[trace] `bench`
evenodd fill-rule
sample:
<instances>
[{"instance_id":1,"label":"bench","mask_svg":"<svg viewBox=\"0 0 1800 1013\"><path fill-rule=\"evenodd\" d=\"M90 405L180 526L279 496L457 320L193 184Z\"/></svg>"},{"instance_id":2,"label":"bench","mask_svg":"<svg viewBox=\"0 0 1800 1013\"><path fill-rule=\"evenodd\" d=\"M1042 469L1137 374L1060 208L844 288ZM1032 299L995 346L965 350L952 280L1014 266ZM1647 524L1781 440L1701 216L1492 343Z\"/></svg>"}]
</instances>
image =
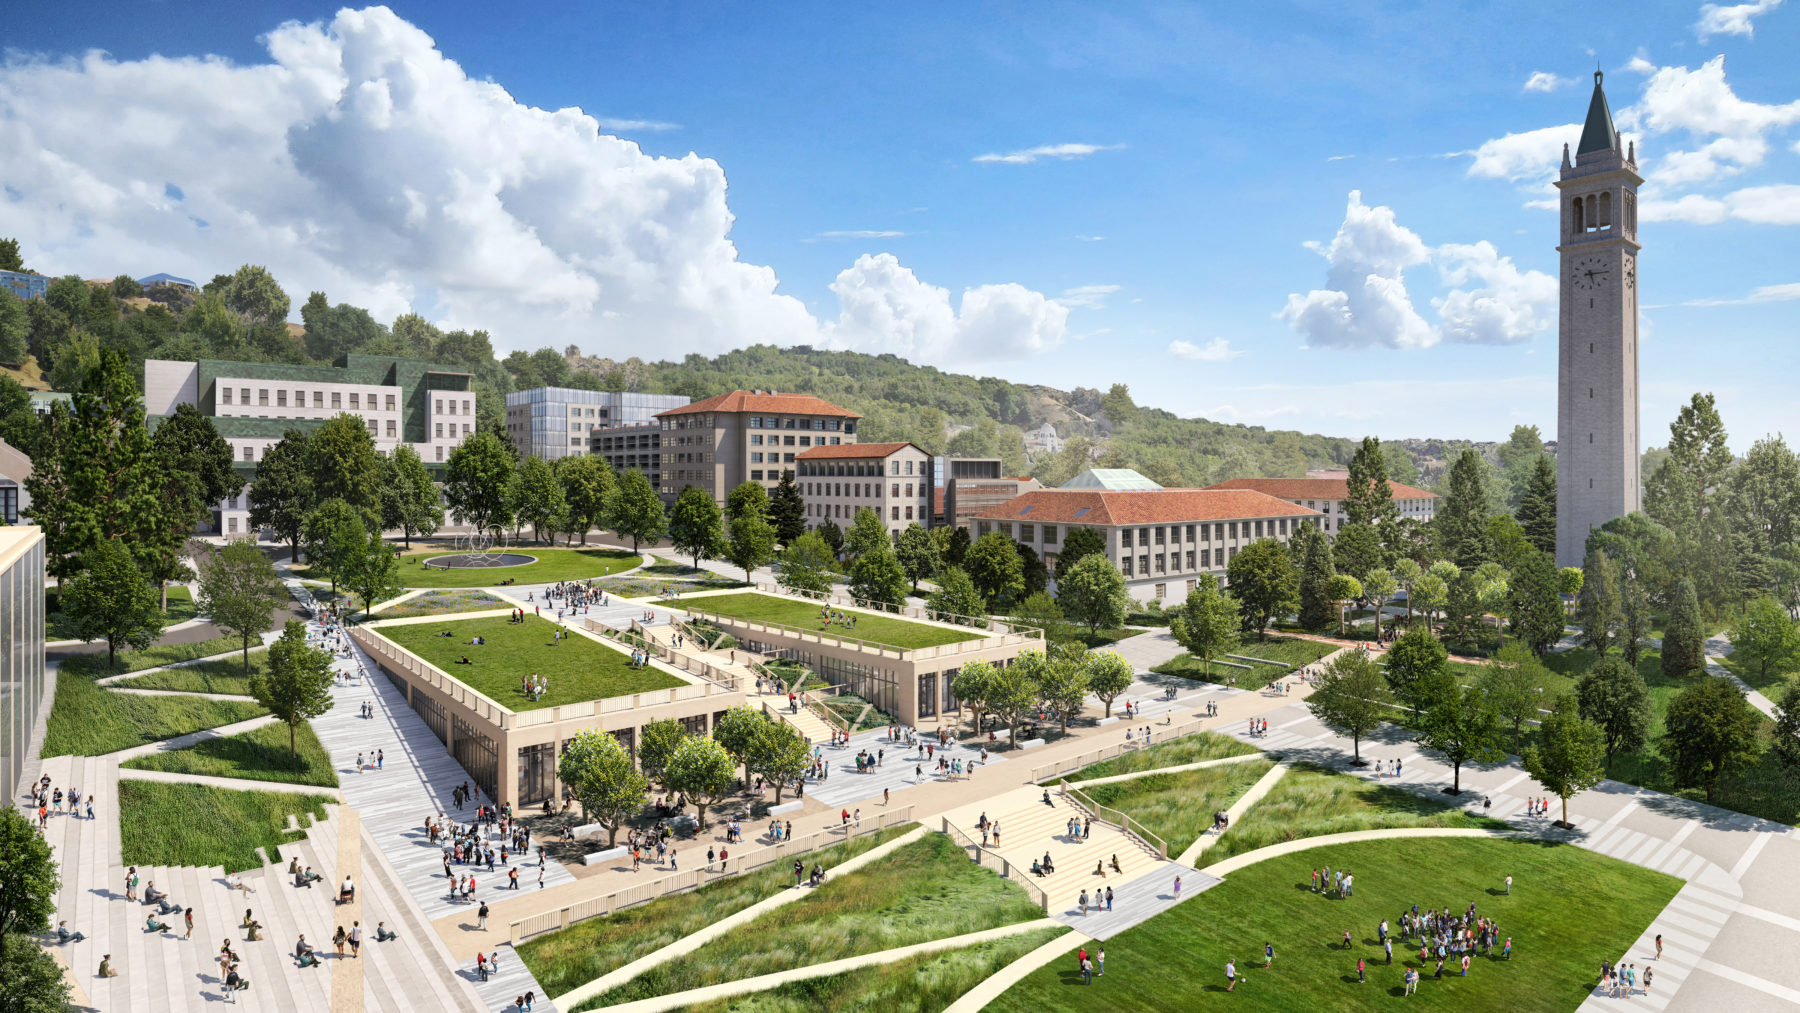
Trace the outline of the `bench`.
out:
<instances>
[{"instance_id":1,"label":"bench","mask_svg":"<svg viewBox=\"0 0 1800 1013\"><path fill-rule=\"evenodd\" d=\"M617 859L622 859L630 855L629 847L618 846L598 851L584 854L581 859L583 866L593 866Z\"/></svg>"}]
</instances>

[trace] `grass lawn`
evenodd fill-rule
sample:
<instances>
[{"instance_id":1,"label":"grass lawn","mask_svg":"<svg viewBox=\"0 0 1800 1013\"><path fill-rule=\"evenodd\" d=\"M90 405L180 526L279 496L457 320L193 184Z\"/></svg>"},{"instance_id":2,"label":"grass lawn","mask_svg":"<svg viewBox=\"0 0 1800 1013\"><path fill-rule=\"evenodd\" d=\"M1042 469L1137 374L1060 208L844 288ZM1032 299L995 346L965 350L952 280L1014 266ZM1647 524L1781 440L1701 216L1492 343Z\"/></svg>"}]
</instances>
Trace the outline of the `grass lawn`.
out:
<instances>
[{"instance_id":1,"label":"grass lawn","mask_svg":"<svg viewBox=\"0 0 1800 1013\"><path fill-rule=\"evenodd\" d=\"M1399 827L1450 827L1510 829L1504 822L1470 814L1454 805L1359 777L1298 763L1206 853L1209 863L1291 840L1359 830ZM1464 794L1463 798L1479 803L1479 794ZM1410 841L1400 846L1401 852L1414 846Z\"/></svg>"},{"instance_id":2,"label":"grass lawn","mask_svg":"<svg viewBox=\"0 0 1800 1013\"><path fill-rule=\"evenodd\" d=\"M525 546L506 550L534 556L538 562L519 566L487 569L459 569L425 568L420 561L451 554L454 550L440 549L403 554L400 558L400 580L406 587L463 588L499 586L503 581L512 580L519 584L539 584L565 580L606 577L641 565L641 556L628 551L609 549L556 548Z\"/></svg>"},{"instance_id":3,"label":"grass lawn","mask_svg":"<svg viewBox=\"0 0 1800 1013\"><path fill-rule=\"evenodd\" d=\"M681 686L683 681L655 668L632 669L629 654L573 633L559 642L551 638L557 624L527 613L523 624L513 624L505 616L379 627L377 631L501 704L522 711ZM535 672L548 680L549 691L537 701L528 700L520 688L520 679ZM475 636L483 637L487 643L472 647L469 642ZM466 655L472 664L458 663ZM440 636L447 629L452 636Z\"/></svg>"},{"instance_id":4,"label":"grass lawn","mask_svg":"<svg viewBox=\"0 0 1800 1013\"><path fill-rule=\"evenodd\" d=\"M836 696L823 698L823 704L850 725L852 733L884 727L893 723L892 716L870 705L870 701L853 693L844 693Z\"/></svg>"},{"instance_id":5,"label":"grass lawn","mask_svg":"<svg viewBox=\"0 0 1800 1013\"><path fill-rule=\"evenodd\" d=\"M46 641L77 640L77 635L72 623L60 610L59 589L49 588L45 593ZM189 589L184 585L171 585L167 588L168 606L164 616L165 628L196 618L196 607Z\"/></svg>"},{"instance_id":6,"label":"grass lawn","mask_svg":"<svg viewBox=\"0 0 1800 1013\"><path fill-rule=\"evenodd\" d=\"M454 589L429 591L390 608L375 613L376 617L383 619L405 618L488 610L508 607L507 603L484 591L472 589Z\"/></svg>"},{"instance_id":7,"label":"grass lawn","mask_svg":"<svg viewBox=\"0 0 1800 1013\"><path fill-rule=\"evenodd\" d=\"M1090 634L1085 627L1075 627L1076 638L1090 649L1104 649L1124 639L1142 634L1146 630L1125 628L1113 629L1100 629Z\"/></svg>"},{"instance_id":8,"label":"grass lawn","mask_svg":"<svg viewBox=\"0 0 1800 1013\"><path fill-rule=\"evenodd\" d=\"M301 835L284 833L289 814L299 815L302 828L325 818L324 805L334 800L324 795L219 789L207 786L120 779L118 804L122 844L122 862L127 865L196 866L222 865L227 873L259 867L254 848L261 846L272 862L279 861L278 846Z\"/></svg>"},{"instance_id":9,"label":"grass lawn","mask_svg":"<svg viewBox=\"0 0 1800 1013\"><path fill-rule=\"evenodd\" d=\"M120 766L128 768L330 787L337 787L339 782L330 758L308 723L302 722L295 730L294 742L298 755L298 762L289 759L289 730L285 724L276 723L233 736L211 739L183 749L157 753L127 761Z\"/></svg>"},{"instance_id":10,"label":"grass lawn","mask_svg":"<svg viewBox=\"0 0 1800 1013\"><path fill-rule=\"evenodd\" d=\"M985 1008L987 1013L1056 1013L1060 1011L1186 1011L1227 1002L1234 1008L1281 1011L1392 1009L1403 993L1403 966L1418 966L1416 948L1403 957L1398 943L1394 966L1378 965L1377 923L1415 905L1460 909L1472 901L1513 940L1513 959L1475 956L1469 977L1434 979L1428 966L1416 993L1402 1005L1470 1013L1566 1013L1584 1002L1603 957L1616 957L1639 936L1679 888L1680 880L1572 846L1521 841L1438 838L1398 842L1368 841L1283 856L1238 871L1218 886L1106 941L1107 975L1084 988L1076 972L1074 950L1033 973ZM1310 869L1321 863L1358 872L1354 897L1340 900L1311 892ZM1226 960L1235 960L1240 982L1231 996L1224 996ZM1279 967L1263 971L1263 943L1273 943ZM1368 984L1358 984L1355 960L1369 960ZM1503 895L1501 884L1507 874L1516 878L1512 896ZM1345 930L1355 932L1352 950L1341 947Z\"/></svg>"},{"instance_id":11,"label":"grass lawn","mask_svg":"<svg viewBox=\"0 0 1800 1013\"><path fill-rule=\"evenodd\" d=\"M1173 773L1154 773L1130 780L1091 786L1081 789L1095 803L1125 812L1167 843L1172 857L1186 849L1210 826L1213 812L1227 809L1275 765L1272 760L1258 759L1198 770Z\"/></svg>"},{"instance_id":12,"label":"grass lawn","mask_svg":"<svg viewBox=\"0 0 1800 1013\"><path fill-rule=\"evenodd\" d=\"M1240 657L1229 660L1240 660L1244 657L1256 658L1279 665L1300 666L1308 665L1339 649L1336 645L1295 638L1271 637L1266 640L1247 639L1230 653Z\"/></svg>"},{"instance_id":13,"label":"grass lawn","mask_svg":"<svg viewBox=\"0 0 1800 1013\"><path fill-rule=\"evenodd\" d=\"M1310 664L1338 649L1335 645L1287 637L1270 637L1266 640L1246 639L1230 653L1240 656L1216 658L1209 677L1201 660L1190 654L1184 654L1151 668L1152 672L1223 684L1228 677L1236 688L1257 690L1288 673L1283 665L1301 666ZM1267 664L1245 661L1246 657L1272 662ZM1248 669L1231 665L1250 665Z\"/></svg>"},{"instance_id":14,"label":"grass lawn","mask_svg":"<svg viewBox=\"0 0 1800 1013\"><path fill-rule=\"evenodd\" d=\"M791 860L738 876L716 880L698 890L628 908L609 916L590 919L529 941L518 948L519 955L549 995L562 994L792 886ZM815 862L828 869L912 830L916 825L910 824L886 829L806 854L808 868Z\"/></svg>"},{"instance_id":15,"label":"grass lawn","mask_svg":"<svg viewBox=\"0 0 1800 1013\"><path fill-rule=\"evenodd\" d=\"M1180 765L1260 752L1257 748L1228 735L1203 731L1132 752L1126 752L1115 758L1094 764L1065 776L1071 782ZM1053 778L1049 783L1066 778Z\"/></svg>"},{"instance_id":16,"label":"grass lawn","mask_svg":"<svg viewBox=\"0 0 1800 1013\"><path fill-rule=\"evenodd\" d=\"M820 607L813 602L748 592L713 596L690 600L663 600L653 603L676 608L693 607L721 615L748 620L771 622L832 635L859 639L899 650L909 650L980 639L984 636L868 612L853 611L856 621L855 629L848 629L840 623L828 623L820 619Z\"/></svg>"},{"instance_id":17,"label":"grass lawn","mask_svg":"<svg viewBox=\"0 0 1800 1013\"><path fill-rule=\"evenodd\" d=\"M171 668L166 668L120 681L112 686L127 688L179 690L193 692L239 695L248 695L250 674L267 674L267 650L258 646L249 652L248 676L242 655Z\"/></svg>"},{"instance_id":18,"label":"grass lawn","mask_svg":"<svg viewBox=\"0 0 1800 1013\"><path fill-rule=\"evenodd\" d=\"M1067 932L1062 926L1036 930L958 950L944 951L851 972L785 984L764 992L683 1007L683 1013L853 1013L876 1009L888 1013L938 1013L981 982L1021 957Z\"/></svg>"},{"instance_id":19,"label":"grass lawn","mask_svg":"<svg viewBox=\"0 0 1800 1013\"><path fill-rule=\"evenodd\" d=\"M53 708L49 716L42 753L45 757L65 755L98 755L252 718L267 713L260 705L245 701L221 701L190 697L148 696L112 692L65 665L58 678Z\"/></svg>"},{"instance_id":20,"label":"grass lawn","mask_svg":"<svg viewBox=\"0 0 1800 1013\"><path fill-rule=\"evenodd\" d=\"M970 862L964 849L942 834L928 834L868 867L831 879L799 901L775 910L697 951L664 963L576 1008L577 1012L792 968L799 959L819 963L1044 917L1020 886Z\"/></svg>"},{"instance_id":21,"label":"grass lawn","mask_svg":"<svg viewBox=\"0 0 1800 1013\"><path fill-rule=\"evenodd\" d=\"M104 648L97 653L68 656L60 663L59 671L64 673L73 672L93 678L129 673L179 662L242 650L242 640L233 636L222 636L205 641L177 644L158 644L143 650L129 650L119 651L114 662L109 666Z\"/></svg>"}]
</instances>

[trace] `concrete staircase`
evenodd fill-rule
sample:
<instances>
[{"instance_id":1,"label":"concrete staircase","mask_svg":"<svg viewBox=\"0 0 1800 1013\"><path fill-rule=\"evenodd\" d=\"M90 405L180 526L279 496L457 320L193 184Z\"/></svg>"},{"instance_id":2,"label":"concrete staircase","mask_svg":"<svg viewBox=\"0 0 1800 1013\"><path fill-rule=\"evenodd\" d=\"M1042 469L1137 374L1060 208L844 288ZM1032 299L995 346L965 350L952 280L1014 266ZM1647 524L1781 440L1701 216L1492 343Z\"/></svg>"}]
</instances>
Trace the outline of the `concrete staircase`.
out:
<instances>
[{"instance_id":1,"label":"concrete staircase","mask_svg":"<svg viewBox=\"0 0 1800 1013\"><path fill-rule=\"evenodd\" d=\"M1163 858L1137 838L1096 819L1086 840L1068 837L1065 825L1070 818L1092 815L1053 792L1054 807L1042 804L1041 789L1027 787L984 803L990 819L1001 823L1001 845L994 849L1049 895L1051 914L1074 904L1084 888L1092 900L1094 891L1111 886L1117 891L1127 881L1155 872L1165 864ZM1033 858L1040 859L1049 852L1057 871L1051 876L1032 877L1028 871ZM952 818L962 830L978 837L980 832L965 811ZM1122 872L1113 872L1109 861L1117 855ZM1095 874L1096 863L1101 864L1106 876Z\"/></svg>"}]
</instances>

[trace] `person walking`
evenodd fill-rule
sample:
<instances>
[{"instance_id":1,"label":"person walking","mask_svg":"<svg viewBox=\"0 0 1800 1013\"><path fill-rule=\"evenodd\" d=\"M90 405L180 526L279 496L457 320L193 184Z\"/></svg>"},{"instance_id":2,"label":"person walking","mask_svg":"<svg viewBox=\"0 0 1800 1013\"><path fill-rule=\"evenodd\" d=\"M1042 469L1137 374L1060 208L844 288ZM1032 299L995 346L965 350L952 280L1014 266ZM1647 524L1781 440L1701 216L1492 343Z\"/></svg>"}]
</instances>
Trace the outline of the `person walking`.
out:
<instances>
[{"instance_id":1,"label":"person walking","mask_svg":"<svg viewBox=\"0 0 1800 1013\"><path fill-rule=\"evenodd\" d=\"M1663 938L1660 933L1655 936L1656 959L1661 959L1663 947Z\"/></svg>"},{"instance_id":2,"label":"person walking","mask_svg":"<svg viewBox=\"0 0 1800 1013\"><path fill-rule=\"evenodd\" d=\"M489 914L489 907L484 901L480 906L477 913L478 921L477 929L480 931L486 931L487 927L487 921Z\"/></svg>"},{"instance_id":3,"label":"person walking","mask_svg":"<svg viewBox=\"0 0 1800 1013\"><path fill-rule=\"evenodd\" d=\"M1229 960L1225 966L1225 972L1228 982L1227 992L1234 991L1236 980L1236 973L1234 961Z\"/></svg>"},{"instance_id":4,"label":"person walking","mask_svg":"<svg viewBox=\"0 0 1800 1013\"><path fill-rule=\"evenodd\" d=\"M1358 983L1366 983L1365 970L1365 962L1363 958L1359 957L1357 963Z\"/></svg>"},{"instance_id":5,"label":"person walking","mask_svg":"<svg viewBox=\"0 0 1800 1013\"><path fill-rule=\"evenodd\" d=\"M1105 909L1110 913L1114 908L1114 893L1112 887L1108 886L1105 893Z\"/></svg>"},{"instance_id":6,"label":"person walking","mask_svg":"<svg viewBox=\"0 0 1800 1013\"><path fill-rule=\"evenodd\" d=\"M1274 957L1274 952L1272 942L1265 941L1265 969L1271 968Z\"/></svg>"},{"instance_id":7,"label":"person walking","mask_svg":"<svg viewBox=\"0 0 1800 1013\"><path fill-rule=\"evenodd\" d=\"M362 941L363 935L360 925L360 921L354 921L351 929L348 935L348 940L353 957L360 958L360 945Z\"/></svg>"},{"instance_id":8,"label":"person walking","mask_svg":"<svg viewBox=\"0 0 1800 1013\"><path fill-rule=\"evenodd\" d=\"M1505 877L1505 891L1506 895L1510 895L1511 887L1513 882L1513 878L1510 874Z\"/></svg>"}]
</instances>

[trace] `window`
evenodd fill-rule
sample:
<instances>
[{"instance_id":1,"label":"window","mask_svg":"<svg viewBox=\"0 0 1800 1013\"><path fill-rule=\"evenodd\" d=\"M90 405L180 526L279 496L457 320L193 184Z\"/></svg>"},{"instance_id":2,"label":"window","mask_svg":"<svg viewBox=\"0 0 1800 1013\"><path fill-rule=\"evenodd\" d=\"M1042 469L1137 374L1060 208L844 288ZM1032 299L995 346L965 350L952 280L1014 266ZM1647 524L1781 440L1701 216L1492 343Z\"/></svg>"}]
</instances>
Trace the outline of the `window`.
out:
<instances>
[{"instance_id":1,"label":"window","mask_svg":"<svg viewBox=\"0 0 1800 1013\"><path fill-rule=\"evenodd\" d=\"M1160 526L1155 529L1155 542L1159 545L1164 544L1165 540L1165 528Z\"/></svg>"},{"instance_id":2,"label":"window","mask_svg":"<svg viewBox=\"0 0 1800 1013\"><path fill-rule=\"evenodd\" d=\"M351 392L349 395L349 406L351 410L360 410L360 394L357 392Z\"/></svg>"},{"instance_id":3,"label":"window","mask_svg":"<svg viewBox=\"0 0 1800 1013\"><path fill-rule=\"evenodd\" d=\"M1288 529L1289 521L1286 519L1282 519L1279 523L1280 534L1286 536L1289 532L1289 527Z\"/></svg>"},{"instance_id":4,"label":"window","mask_svg":"<svg viewBox=\"0 0 1800 1013\"><path fill-rule=\"evenodd\" d=\"M462 411L464 415L472 414L469 400L462 400ZM589 417L594 415L594 411L590 408L587 413ZM390 396L390 409L392 406L392 399Z\"/></svg>"},{"instance_id":5,"label":"window","mask_svg":"<svg viewBox=\"0 0 1800 1013\"><path fill-rule=\"evenodd\" d=\"M247 462L254 461L254 447L247 445L242 448L242 454L243 460Z\"/></svg>"},{"instance_id":6,"label":"window","mask_svg":"<svg viewBox=\"0 0 1800 1013\"><path fill-rule=\"evenodd\" d=\"M287 391L278 389L276 392L276 407L287 407ZM1591 388L1590 395L1591 397Z\"/></svg>"},{"instance_id":7,"label":"window","mask_svg":"<svg viewBox=\"0 0 1800 1013\"><path fill-rule=\"evenodd\" d=\"M240 404L247 406L250 404L250 388L240 388Z\"/></svg>"},{"instance_id":8,"label":"window","mask_svg":"<svg viewBox=\"0 0 1800 1013\"><path fill-rule=\"evenodd\" d=\"M789 453L784 455L784 463L791 463L795 461L795 454ZM710 459L710 454L708 456Z\"/></svg>"},{"instance_id":9,"label":"window","mask_svg":"<svg viewBox=\"0 0 1800 1013\"><path fill-rule=\"evenodd\" d=\"M1132 529L1125 529L1121 531L1121 546L1124 548L1131 548L1133 544Z\"/></svg>"},{"instance_id":10,"label":"window","mask_svg":"<svg viewBox=\"0 0 1800 1013\"><path fill-rule=\"evenodd\" d=\"M333 391L330 396L331 401L330 406L333 410L341 408L341 401L342 397L341 392Z\"/></svg>"},{"instance_id":11,"label":"window","mask_svg":"<svg viewBox=\"0 0 1800 1013\"><path fill-rule=\"evenodd\" d=\"M464 423L461 430L462 435L466 436L470 434L470 424ZM580 440L575 440L572 443L580 444Z\"/></svg>"},{"instance_id":12,"label":"window","mask_svg":"<svg viewBox=\"0 0 1800 1013\"><path fill-rule=\"evenodd\" d=\"M907 498L912 498L914 494L914 487L912 483L908 483L905 488L906 490L905 494Z\"/></svg>"},{"instance_id":13,"label":"window","mask_svg":"<svg viewBox=\"0 0 1800 1013\"><path fill-rule=\"evenodd\" d=\"M444 461L444 449L441 445L436 447L436 460L440 462Z\"/></svg>"},{"instance_id":14,"label":"window","mask_svg":"<svg viewBox=\"0 0 1800 1013\"><path fill-rule=\"evenodd\" d=\"M754 481L759 481L763 480L763 470L753 470L751 473L751 479Z\"/></svg>"},{"instance_id":15,"label":"window","mask_svg":"<svg viewBox=\"0 0 1800 1013\"><path fill-rule=\"evenodd\" d=\"M1146 554L1142 554L1137 557L1138 561L1137 565L1140 573L1147 575L1150 573L1149 564L1149 556Z\"/></svg>"},{"instance_id":16,"label":"window","mask_svg":"<svg viewBox=\"0 0 1800 1013\"><path fill-rule=\"evenodd\" d=\"M750 416L747 424L749 428L762 428L762 418L757 416Z\"/></svg>"},{"instance_id":17,"label":"window","mask_svg":"<svg viewBox=\"0 0 1800 1013\"><path fill-rule=\"evenodd\" d=\"M914 508L910 505L905 507L905 519L909 520L913 520L914 516L913 512Z\"/></svg>"},{"instance_id":18,"label":"window","mask_svg":"<svg viewBox=\"0 0 1800 1013\"><path fill-rule=\"evenodd\" d=\"M754 446L761 446L764 438L759 434L754 434L749 437L749 445Z\"/></svg>"},{"instance_id":19,"label":"window","mask_svg":"<svg viewBox=\"0 0 1800 1013\"><path fill-rule=\"evenodd\" d=\"M435 424L435 438L439 439L443 438L443 423L439 422Z\"/></svg>"},{"instance_id":20,"label":"window","mask_svg":"<svg viewBox=\"0 0 1800 1013\"><path fill-rule=\"evenodd\" d=\"M1121 566L1125 576L1133 576L1133 559L1128 556L1121 559Z\"/></svg>"},{"instance_id":21,"label":"window","mask_svg":"<svg viewBox=\"0 0 1800 1013\"><path fill-rule=\"evenodd\" d=\"M1167 597L1166 588L1166 584L1159 583L1154 586L1154 597L1159 601Z\"/></svg>"},{"instance_id":22,"label":"window","mask_svg":"<svg viewBox=\"0 0 1800 1013\"><path fill-rule=\"evenodd\" d=\"M258 389L258 406L267 406L269 402L267 389Z\"/></svg>"},{"instance_id":23,"label":"window","mask_svg":"<svg viewBox=\"0 0 1800 1013\"><path fill-rule=\"evenodd\" d=\"M1023 542L1027 542L1035 540L1035 526L1030 524L1022 524L1018 526L1020 532L1019 541Z\"/></svg>"},{"instance_id":24,"label":"window","mask_svg":"<svg viewBox=\"0 0 1800 1013\"><path fill-rule=\"evenodd\" d=\"M312 406L315 408L322 408L324 405L324 395L322 391L314 390L312 393Z\"/></svg>"},{"instance_id":25,"label":"window","mask_svg":"<svg viewBox=\"0 0 1800 1013\"><path fill-rule=\"evenodd\" d=\"M222 399L222 403L228 405L232 404L232 389L228 387L221 388Z\"/></svg>"},{"instance_id":26,"label":"window","mask_svg":"<svg viewBox=\"0 0 1800 1013\"><path fill-rule=\"evenodd\" d=\"M796 428L796 420L792 418L783 419L783 428L790 429Z\"/></svg>"},{"instance_id":27,"label":"window","mask_svg":"<svg viewBox=\"0 0 1800 1013\"><path fill-rule=\"evenodd\" d=\"M801 436L799 439L799 445L803 447L810 446L812 438L809 436Z\"/></svg>"},{"instance_id":28,"label":"window","mask_svg":"<svg viewBox=\"0 0 1800 1013\"><path fill-rule=\"evenodd\" d=\"M396 424L394 420L390 419L386 421L386 436L393 439L396 435Z\"/></svg>"},{"instance_id":29,"label":"window","mask_svg":"<svg viewBox=\"0 0 1800 1013\"><path fill-rule=\"evenodd\" d=\"M1165 572L1165 554L1159 553L1155 555L1156 572L1161 573Z\"/></svg>"},{"instance_id":30,"label":"window","mask_svg":"<svg viewBox=\"0 0 1800 1013\"><path fill-rule=\"evenodd\" d=\"M1196 552L1189 550L1186 556L1186 569L1191 570L1196 569Z\"/></svg>"},{"instance_id":31,"label":"window","mask_svg":"<svg viewBox=\"0 0 1800 1013\"><path fill-rule=\"evenodd\" d=\"M794 446L796 442L795 436L790 435L784 437L784 445L789 446Z\"/></svg>"},{"instance_id":32,"label":"window","mask_svg":"<svg viewBox=\"0 0 1800 1013\"><path fill-rule=\"evenodd\" d=\"M914 474L914 462L909 460L905 462L904 469L904 474L910 476Z\"/></svg>"},{"instance_id":33,"label":"window","mask_svg":"<svg viewBox=\"0 0 1800 1013\"><path fill-rule=\"evenodd\" d=\"M891 519L896 521L900 519L900 509L898 506L890 507L891 511Z\"/></svg>"},{"instance_id":34,"label":"window","mask_svg":"<svg viewBox=\"0 0 1800 1013\"><path fill-rule=\"evenodd\" d=\"M367 427L370 433L371 437L378 435L378 422L372 419L367 421Z\"/></svg>"},{"instance_id":35,"label":"window","mask_svg":"<svg viewBox=\"0 0 1800 1013\"><path fill-rule=\"evenodd\" d=\"M1255 528L1255 537L1259 538L1263 537L1264 531L1264 522L1260 520L1254 522Z\"/></svg>"},{"instance_id":36,"label":"window","mask_svg":"<svg viewBox=\"0 0 1800 1013\"><path fill-rule=\"evenodd\" d=\"M1223 523L1213 524L1213 537L1217 540L1223 541L1225 537L1225 527Z\"/></svg>"},{"instance_id":37,"label":"window","mask_svg":"<svg viewBox=\"0 0 1800 1013\"><path fill-rule=\"evenodd\" d=\"M1238 538L1238 522L1230 522L1229 527L1229 537L1234 540Z\"/></svg>"}]
</instances>

